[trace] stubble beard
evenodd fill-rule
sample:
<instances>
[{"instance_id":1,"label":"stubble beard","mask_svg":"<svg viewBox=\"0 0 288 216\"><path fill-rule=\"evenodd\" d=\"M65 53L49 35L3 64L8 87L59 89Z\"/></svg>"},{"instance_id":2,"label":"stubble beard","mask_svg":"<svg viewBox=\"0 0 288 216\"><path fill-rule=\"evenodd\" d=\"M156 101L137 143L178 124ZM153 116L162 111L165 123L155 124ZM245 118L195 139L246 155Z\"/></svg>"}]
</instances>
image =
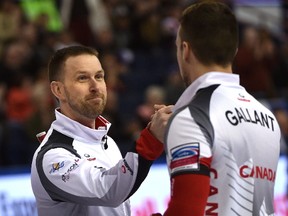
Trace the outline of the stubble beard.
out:
<instances>
[{"instance_id":1,"label":"stubble beard","mask_svg":"<svg viewBox=\"0 0 288 216\"><path fill-rule=\"evenodd\" d=\"M97 97L102 99L101 102L102 103L96 103L90 100L91 97L93 97L94 96L85 97L83 98L85 99L78 100L74 100L68 92L66 92L67 94L68 99L67 101L69 105L72 109L73 110L79 114L86 117L87 118L91 119L95 119L100 115L103 113L106 104L106 100L107 100L104 94L97 93Z\"/></svg>"}]
</instances>

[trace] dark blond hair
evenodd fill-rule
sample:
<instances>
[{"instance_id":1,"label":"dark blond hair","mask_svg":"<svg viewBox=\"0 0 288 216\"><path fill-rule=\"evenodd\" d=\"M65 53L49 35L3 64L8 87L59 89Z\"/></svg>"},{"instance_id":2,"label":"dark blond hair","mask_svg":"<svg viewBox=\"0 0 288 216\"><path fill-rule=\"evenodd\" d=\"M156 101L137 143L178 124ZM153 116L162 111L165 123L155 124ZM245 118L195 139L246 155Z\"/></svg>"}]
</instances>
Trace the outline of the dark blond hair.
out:
<instances>
[{"instance_id":1,"label":"dark blond hair","mask_svg":"<svg viewBox=\"0 0 288 216\"><path fill-rule=\"evenodd\" d=\"M62 72L62 68L66 60L70 57L81 55L83 54L94 55L97 57L98 57L98 52L94 49L90 47L82 46L70 46L56 51L54 55L52 56L48 65L49 80L50 82L55 81L57 81L61 79L63 74Z\"/></svg>"}]
</instances>

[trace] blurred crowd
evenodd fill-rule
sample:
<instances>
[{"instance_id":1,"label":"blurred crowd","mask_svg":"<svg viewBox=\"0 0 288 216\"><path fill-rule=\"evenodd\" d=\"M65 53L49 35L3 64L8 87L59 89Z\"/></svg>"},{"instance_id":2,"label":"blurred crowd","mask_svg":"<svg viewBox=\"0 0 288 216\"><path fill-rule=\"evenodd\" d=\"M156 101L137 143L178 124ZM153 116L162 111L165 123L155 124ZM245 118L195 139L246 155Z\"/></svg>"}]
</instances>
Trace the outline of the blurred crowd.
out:
<instances>
[{"instance_id":1,"label":"blurred crowd","mask_svg":"<svg viewBox=\"0 0 288 216\"><path fill-rule=\"evenodd\" d=\"M1 0L0 5L0 157L0 167L30 165L32 154L39 144L35 135L42 131L46 131L54 119L54 110L57 105L56 100L51 96L47 75L47 66L50 56L59 48L76 44L80 44L95 47L99 52L102 65L106 73L106 80L108 91L108 99L106 108L103 114L112 124L109 135L113 137L123 153L128 149L141 129L146 126L153 111L154 103L163 104L174 104L183 91L184 87L178 69L175 50L175 38L178 26L178 19L184 7L194 1L184 0L147 0L143 1L133 0L31 0ZM276 113L283 131L283 153L285 153L288 140L288 118L286 101L288 97L288 45L285 39L276 36L266 28L240 23L240 39L239 50L235 58L234 72L240 74L243 86L254 95L262 100ZM225 1L233 8L233 1ZM45 10L41 10L41 4L45 4Z\"/></svg>"}]
</instances>

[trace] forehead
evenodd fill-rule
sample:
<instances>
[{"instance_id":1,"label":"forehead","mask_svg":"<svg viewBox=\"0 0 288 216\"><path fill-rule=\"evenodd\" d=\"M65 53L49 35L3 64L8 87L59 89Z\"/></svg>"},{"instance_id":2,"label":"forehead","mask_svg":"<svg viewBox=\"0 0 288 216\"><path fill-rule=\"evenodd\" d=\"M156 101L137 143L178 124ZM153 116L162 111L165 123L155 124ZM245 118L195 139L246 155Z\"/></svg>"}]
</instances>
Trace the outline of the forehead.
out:
<instances>
[{"instance_id":1,"label":"forehead","mask_svg":"<svg viewBox=\"0 0 288 216\"><path fill-rule=\"evenodd\" d=\"M86 64L99 65L100 65L99 59L94 55L84 54L80 54L82 55L72 56L68 58L67 59L65 63L65 66L67 66L76 65L74 66L80 65L82 66Z\"/></svg>"},{"instance_id":2,"label":"forehead","mask_svg":"<svg viewBox=\"0 0 288 216\"><path fill-rule=\"evenodd\" d=\"M80 71L88 71L101 70L102 68L101 64L99 60L95 55L83 54L82 55L74 56L69 57L65 62L64 65L64 70L71 70L75 72Z\"/></svg>"}]
</instances>

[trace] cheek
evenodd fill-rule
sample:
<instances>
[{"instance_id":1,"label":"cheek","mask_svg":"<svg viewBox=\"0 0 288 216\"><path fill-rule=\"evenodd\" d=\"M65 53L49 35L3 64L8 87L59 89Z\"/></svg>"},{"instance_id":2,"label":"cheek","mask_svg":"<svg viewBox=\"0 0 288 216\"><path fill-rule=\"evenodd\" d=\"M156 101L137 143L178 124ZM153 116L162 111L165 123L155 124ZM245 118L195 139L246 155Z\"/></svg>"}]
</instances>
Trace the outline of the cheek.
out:
<instances>
[{"instance_id":1,"label":"cheek","mask_svg":"<svg viewBox=\"0 0 288 216\"><path fill-rule=\"evenodd\" d=\"M177 60L179 63L180 57L180 51L178 47L176 53Z\"/></svg>"},{"instance_id":2,"label":"cheek","mask_svg":"<svg viewBox=\"0 0 288 216\"><path fill-rule=\"evenodd\" d=\"M76 97L77 96L79 96L87 94L87 92L88 88L73 86L73 87L69 89L69 92L71 96L72 94Z\"/></svg>"},{"instance_id":3,"label":"cheek","mask_svg":"<svg viewBox=\"0 0 288 216\"><path fill-rule=\"evenodd\" d=\"M75 99L80 98L87 94L88 88L82 87L84 86L72 85L74 86L70 86L66 88L66 94L68 98L69 96L69 99Z\"/></svg>"},{"instance_id":4,"label":"cheek","mask_svg":"<svg viewBox=\"0 0 288 216\"><path fill-rule=\"evenodd\" d=\"M107 97L107 93L108 95L107 91L107 87L105 82L103 85L102 84L100 88L99 86L99 90L101 93L101 95L102 93L106 101Z\"/></svg>"},{"instance_id":5,"label":"cheek","mask_svg":"<svg viewBox=\"0 0 288 216\"><path fill-rule=\"evenodd\" d=\"M102 93L103 91L103 94L107 95L107 88L106 83L105 81L102 85L101 83L101 88L100 86Z\"/></svg>"}]
</instances>

